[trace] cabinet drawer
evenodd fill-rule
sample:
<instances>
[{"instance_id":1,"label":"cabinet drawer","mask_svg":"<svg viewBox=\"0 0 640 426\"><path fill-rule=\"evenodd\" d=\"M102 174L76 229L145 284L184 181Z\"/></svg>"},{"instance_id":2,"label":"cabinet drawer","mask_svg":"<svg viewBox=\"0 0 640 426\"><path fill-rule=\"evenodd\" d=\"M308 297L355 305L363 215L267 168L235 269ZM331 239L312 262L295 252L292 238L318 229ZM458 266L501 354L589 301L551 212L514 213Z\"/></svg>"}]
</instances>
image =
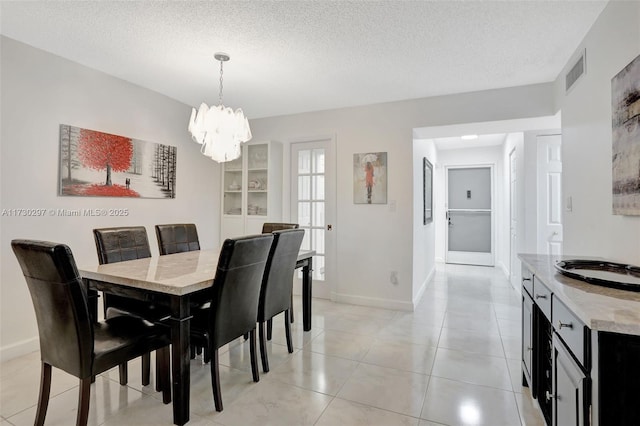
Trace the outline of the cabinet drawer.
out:
<instances>
[{"instance_id":1,"label":"cabinet drawer","mask_svg":"<svg viewBox=\"0 0 640 426\"><path fill-rule=\"evenodd\" d=\"M551 308L552 302L551 296L552 294L550 290L538 279L534 275L533 280L533 294L532 294L534 303L537 305L547 319L551 322L552 318L552 312Z\"/></svg>"},{"instance_id":2,"label":"cabinet drawer","mask_svg":"<svg viewBox=\"0 0 640 426\"><path fill-rule=\"evenodd\" d=\"M588 329L567 307L554 297L552 318L553 316L553 327L558 334L578 361L586 371L590 371L589 352L589 347L588 343L589 339Z\"/></svg>"},{"instance_id":3,"label":"cabinet drawer","mask_svg":"<svg viewBox=\"0 0 640 426\"><path fill-rule=\"evenodd\" d=\"M522 287L527 291L530 296L533 296L533 275L531 271L523 265L521 274L522 276Z\"/></svg>"}]
</instances>

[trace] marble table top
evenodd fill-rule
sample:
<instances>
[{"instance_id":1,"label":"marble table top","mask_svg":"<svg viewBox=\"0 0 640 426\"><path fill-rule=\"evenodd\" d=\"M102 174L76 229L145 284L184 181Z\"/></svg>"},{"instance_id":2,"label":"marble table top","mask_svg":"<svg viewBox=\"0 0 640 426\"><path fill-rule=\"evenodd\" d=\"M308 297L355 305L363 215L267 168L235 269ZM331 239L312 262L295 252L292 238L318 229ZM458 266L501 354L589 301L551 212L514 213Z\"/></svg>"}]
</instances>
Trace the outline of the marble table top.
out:
<instances>
[{"instance_id":1,"label":"marble table top","mask_svg":"<svg viewBox=\"0 0 640 426\"><path fill-rule=\"evenodd\" d=\"M556 256L533 254L519 254L518 256L526 267L553 292L554 296L563 303L586 325L593 330L613 332L625 334L640 335L640 292L622 290L595 285L560 274L555 268L555 263L560 260L581 258L574 256Z\"/></svg>"},{"instance_id":2,"label":"marble table top","mask_svg":"<svg viewBox=\"0 0 640 426\"><path fill-rule=\"evenodd\" d=\"M211 286L216 272L219 254L219 250L199 250L155 257L101 265L83 266L78 268L81 275L84 278L118 284L122 286L176 295L183 295L195 292ZM310 250L300 250L298 261L312 256L317 252Z\"/></svg>"}]
</instances>

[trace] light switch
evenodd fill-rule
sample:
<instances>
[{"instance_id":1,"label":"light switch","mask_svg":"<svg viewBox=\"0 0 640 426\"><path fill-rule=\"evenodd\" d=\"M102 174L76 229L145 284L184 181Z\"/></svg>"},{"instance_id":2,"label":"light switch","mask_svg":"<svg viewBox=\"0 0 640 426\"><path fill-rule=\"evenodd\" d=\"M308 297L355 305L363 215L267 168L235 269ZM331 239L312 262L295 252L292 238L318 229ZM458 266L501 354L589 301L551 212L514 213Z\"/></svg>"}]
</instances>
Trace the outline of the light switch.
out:
<instances>
[{"instance_id":1,"label":"light switch","mask_svg":"<svg viewBox=\"0 0 640 426\"><path fill-rule=\"evenodd\" d=\"M470 199L471 197L471 191L469 190L466 191L467 197L467 199Z\"/></svg>"}]
</instances>

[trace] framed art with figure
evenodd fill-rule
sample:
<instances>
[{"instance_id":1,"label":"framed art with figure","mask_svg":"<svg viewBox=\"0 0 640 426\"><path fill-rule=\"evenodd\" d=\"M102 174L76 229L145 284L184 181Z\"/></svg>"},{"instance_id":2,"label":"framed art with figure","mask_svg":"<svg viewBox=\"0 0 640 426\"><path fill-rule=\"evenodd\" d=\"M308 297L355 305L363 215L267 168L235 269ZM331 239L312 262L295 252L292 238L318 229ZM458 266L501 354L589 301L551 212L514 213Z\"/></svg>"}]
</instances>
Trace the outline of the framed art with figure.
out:
<instances>
[{"instance_id":1,"label":"framed art with figure","mask_svg":"<svg viewBox=\"0 0 640 426\"><path fill-rule=\"evenodd\" d=\"M432 206L433 202L433 168L431 163L424 156L423 161L423 224L425 225L433 221L433 210Z\"/></svg>"},{"instance_id":2,"label":"framed art with figure","mask_svg":"<svg viewBox=\"0 0 640 426\"><path fill-rule=\"evenodd\" d=\"M378 152L376 153L368 153L354 154L353 164L354 176L353 178L354 204L387 204L387 152Z\"/></svg>"}]
</instances>

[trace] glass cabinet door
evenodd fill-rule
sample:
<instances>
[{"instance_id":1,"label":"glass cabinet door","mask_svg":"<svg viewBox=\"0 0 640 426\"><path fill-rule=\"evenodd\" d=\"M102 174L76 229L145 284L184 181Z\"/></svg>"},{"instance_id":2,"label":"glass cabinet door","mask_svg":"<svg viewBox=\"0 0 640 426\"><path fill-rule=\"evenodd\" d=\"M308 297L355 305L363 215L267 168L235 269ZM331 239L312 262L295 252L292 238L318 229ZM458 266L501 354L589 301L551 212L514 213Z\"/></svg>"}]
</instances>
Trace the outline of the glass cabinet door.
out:
<instances>
[{"instance_id":1,"label":"glass cabinet door","mask_svg":"<svg viewBox=\"0 0 640 426\"><path fill-rule=\"evenodd\" d=\"M247 215L260 216L267 216L268 212L267 208L268 204L268 155L269 153L267 144L247 145Z\"/></svg>"},{"instance_id":2,"label":"glass cabinet door","mask_svg":"<svg viewBox=\"0 0 640 426\"><path fill-rule=\"evenodd\" d=\"M224 175L223 184L224 198L223 213L227 215L242 215L242 184L243 180L242 161L242 156L237 159L224 164Z\"/></svg>"}]
</instances>

